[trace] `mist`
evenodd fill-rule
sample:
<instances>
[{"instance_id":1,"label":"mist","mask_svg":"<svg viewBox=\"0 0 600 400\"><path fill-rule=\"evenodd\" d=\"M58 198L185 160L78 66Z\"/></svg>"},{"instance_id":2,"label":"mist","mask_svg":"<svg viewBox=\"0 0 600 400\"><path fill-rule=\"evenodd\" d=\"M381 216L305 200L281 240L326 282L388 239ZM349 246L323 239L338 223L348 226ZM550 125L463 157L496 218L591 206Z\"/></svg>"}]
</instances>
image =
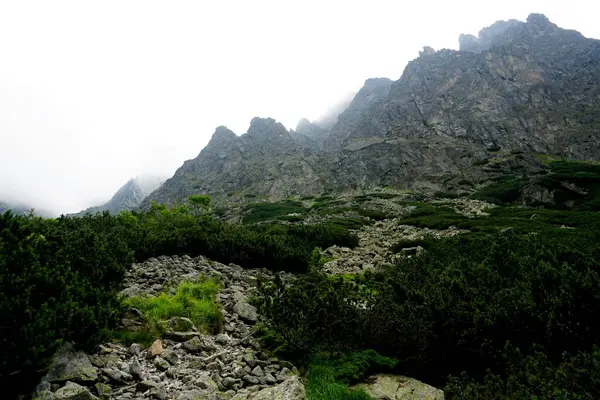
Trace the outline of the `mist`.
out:
<instances>
[{"instance_id":1,"label":"mist","mask_svg":"<svg viewBox=\"0 0 600 400\"><path fill-rule=\"evenodd\" d=\"M407 62L416 57L423 46L457 49L460 33L476 34L481 28L501 19L525 19L530 12L542 13L559 26L576 29L589 37L600 37L596 14L598 6L585 1L507 1L489 4L473 1L410 3L394 1L352 2L283 1L171 2L142 0L95 2L91 1L1 1L0 7L0 200L23 203L58 214L75 212L105 202L129 179L140 175L170 177L185 160L197 156L217 126L226 125L239 134L246 131L253 116L273 117L291 129L300 119L321 120L335 112L369 77L399 78Z\"/></svg>"}]
</instances>

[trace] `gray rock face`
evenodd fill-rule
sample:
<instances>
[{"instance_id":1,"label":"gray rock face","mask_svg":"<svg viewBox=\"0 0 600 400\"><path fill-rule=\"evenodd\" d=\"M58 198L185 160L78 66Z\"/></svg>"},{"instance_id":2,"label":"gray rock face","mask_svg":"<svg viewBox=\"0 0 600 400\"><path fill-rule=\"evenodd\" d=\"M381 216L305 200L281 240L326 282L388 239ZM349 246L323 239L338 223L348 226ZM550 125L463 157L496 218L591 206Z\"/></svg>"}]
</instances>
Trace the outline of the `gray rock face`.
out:
<instances>
[{"instance_id":1,"label":"gray rock face","mask_svg":"<svg viewBox=\"0 0 600 400\"><path fill-rule=\"evenodd\" d=\"M560 155L567 158L596 159L600 156L600 137L597 132L600 91L600 41L586 38L576 31L561 29L540 14L531 14L526 21L500 21L480 31L478 36L464 35L459 39L461 51L424 49L418 58L408 64L399 80L369 79L325 134L322 125L302 121L294 132L288 133L283 126L270 119L254 118L247 133L239 137L224 127L218 128L209 144L196 159L187 161L162 187L145 200L144 207L153 199L161 202L182 201L191 193L208 193L218 203L243 203L245 194L264 196L272 200L284 199L291 195L314 195L322 192L324 188L350 191L360 188L386 185L417 189L449 190L465 179L476 184L484 184L499 174L498 168L523 175L536 171L540 167L529 154L536 152ZM506 155L497 165L485 165L480 161L494 156L499 149ZM515 152L525 152L518 158Z\"/></svg>"},{"instance_id":2,"label":"gray rock face","mask_svg":"<svg viewBox=\"0 0 600 400\"><path fill-rule=\"evenodd\" d=\"M43 380L53 383L57 383L69 381L78 382L92 382L96 380L98 376L97 369L91 363L87 355L81 351L75 351L71 343L66 342L61 348L55 356L55 358L51 364L48 373Z\"/></svg>"}]
</instances>

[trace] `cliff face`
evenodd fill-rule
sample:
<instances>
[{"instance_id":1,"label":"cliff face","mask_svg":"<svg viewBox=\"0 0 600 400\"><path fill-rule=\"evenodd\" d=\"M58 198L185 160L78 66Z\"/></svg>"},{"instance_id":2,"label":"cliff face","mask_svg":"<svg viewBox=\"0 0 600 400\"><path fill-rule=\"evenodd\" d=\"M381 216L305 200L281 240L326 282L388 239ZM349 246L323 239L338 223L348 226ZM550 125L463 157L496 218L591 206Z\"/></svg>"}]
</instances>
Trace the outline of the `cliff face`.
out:
<instances>
[{"instance_id":1,"label":"cliff face","mask_svg":"<svg viewBox=\"0 0 600 400\"><path fill-rule=\"evenodd\" d=\"M600 41L586 38L578 32L559 28L542 15L532 13L526 21L502 21L481 30L478 36L461 35L460 50L434 50L426 46L417 59L409 63L398 81L381 78L368 80L333 125L321 126L303 120L290 134L272 119L254 119L248 133L239 137L224 128L218 128L210 143L196 159L187 161L167 183L150 197L159 201L181 200L190 193L207 193L224 199L228 193L241 192L278 199L293 195L313 194L326 189L350 190L366 186L391 185L410 187L448 188L465 179L477 184L485 182L498 173L532 171L538 169L533 153L547 153L575 159L597 159L600 155ZM482 160L495 157L496 163L482 167Z\"/></svg>"}]
</instances>

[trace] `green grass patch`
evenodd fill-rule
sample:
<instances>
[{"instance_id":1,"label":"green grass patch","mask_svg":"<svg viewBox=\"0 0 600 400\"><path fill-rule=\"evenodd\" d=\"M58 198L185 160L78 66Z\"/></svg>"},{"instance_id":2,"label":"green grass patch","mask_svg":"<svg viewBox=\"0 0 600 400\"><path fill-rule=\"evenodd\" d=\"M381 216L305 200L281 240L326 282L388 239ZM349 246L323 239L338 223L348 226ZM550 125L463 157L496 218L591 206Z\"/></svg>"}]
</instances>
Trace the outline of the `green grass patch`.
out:
<instances>
[{"instance_id":1,"label":"green grass patch","mask_svg":"<svg viewBox=\"0 0 600 400\"><path fill-rule=\"evenodd\" d=\"M220 330L223 320L223 316L219 305L216 301L216 296L220 288L220 282L216 279L202 277L195 281L182 282L177 287L173 295L162 293L156 297L149 296L145 297L136 296L125 299L124 304L129 307L135 308L141 311L146 322L145 334L160 336L166 332L166 321L172 317L188 317L202 332L216 333Z\"/></svg>"}]
</instances>

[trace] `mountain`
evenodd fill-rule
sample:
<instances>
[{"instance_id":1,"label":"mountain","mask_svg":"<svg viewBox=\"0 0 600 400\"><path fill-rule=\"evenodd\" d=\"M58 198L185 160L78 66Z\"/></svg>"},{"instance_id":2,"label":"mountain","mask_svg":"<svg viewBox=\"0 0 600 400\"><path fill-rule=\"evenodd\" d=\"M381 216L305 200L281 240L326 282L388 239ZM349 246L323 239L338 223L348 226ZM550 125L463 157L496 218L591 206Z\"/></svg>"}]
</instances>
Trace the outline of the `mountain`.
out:
<instances>
[{"instance_id":1,"label":"mountain","mask_svg":"<svg viewBox=\"0 0 600 400\"><path fill-rule=\"evenodd\" d=\"M191 193L208 193L220 201L238 201L240 194L278 199L319 193L324 189L351 191L371 186L390 186L439 190L476 187L489 183L500 175L538 173L542 168L534 155L541 153L571 159L594 160L600 156L600 138L598 134L600 118L600 41L586 38L578 32L558 27L541 14L531 14L526 21L500 21L474 35L460 35L458 50L424 48L416 59L408 63L400 79L395 81L384 78L368 79L344 110L327 126L304 120L291 133L272 119L254 119L247 133L239 137L225 128L218 128L208 146L193 160L186 161L174 176L148 198L164 202L183 200Z\"/></svg>"},{"instance_id":2,"label":"mountain","mask_svg":"<svg viewBox=\"0 0 600 400\"><path fill-rule=\"evenodd\" d=\"M152 176L140 176L131 179L118 190L109 201L102 205L89 208L78 213L69 216L82 216L86 214L91 214L104 211L108 211L114 215L122 211L129 210L133 210L139 207L142 202L149 194L160 186L164 182L164 178Z\"/></svg>"},{"instance_id":3,"label":"mountain","mask_svg":"<svg viewBox=\"0 0 600 400\"><path fill-rule=\"evenodd\" d=\"M33 208L23 204L7 203L9 202L0 201L0 213L2 213L9 210L13 212L15 214L29 214L27 213Z\"/></svg>"},{"instance_id":4,"label":"mountain","mask_svg":"<svg viewBox=\"0 0 600 400\"><path fill-rule=\"evenodd\" d=\"M195 159L186 161L175 173L173 177L169 179L143 202L143 207L147 207L152 199L162 203L185 200L192 193L210 193L213 199L223 202L244 194L258 194L272 198L285 197L298 194L302 195L323 191L326 186L323 177L327 175L326 166L321 163L321 158L316 150L302 146L294 141L283 125L270 118L254 118L251 122L248 132L238 137L234 132L223 126L217 128L208 144Z\"/></svg>"}]
</instances>

